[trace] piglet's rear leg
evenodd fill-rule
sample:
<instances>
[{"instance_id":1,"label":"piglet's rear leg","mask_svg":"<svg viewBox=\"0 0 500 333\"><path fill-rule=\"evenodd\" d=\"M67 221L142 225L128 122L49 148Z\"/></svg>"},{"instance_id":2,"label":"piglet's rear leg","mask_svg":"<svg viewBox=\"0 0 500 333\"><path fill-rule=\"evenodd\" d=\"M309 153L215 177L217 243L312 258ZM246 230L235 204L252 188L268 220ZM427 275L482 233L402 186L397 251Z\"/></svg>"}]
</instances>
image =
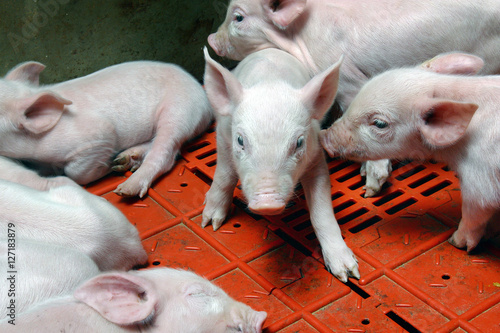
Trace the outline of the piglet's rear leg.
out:
<instances>
[{"instance_id":1,"label":"piglet's rear leg","mask_svg":"<svg viewBox=\"0 0 500 333\"><path fill-rule=\"evenodd\" d=\"M169 137L168 133L159 133L154 140L151 149L146 155L141 166L124 182L117 187L114 192L119 195L128 197L135 196L144 197L146 194L152 183L156 178L170 170L174 166L175 160L180 148L180 144L176 143L174 139Z\"/></svg>"},{"instance_id":2,"label":"piglet's rear leg","mask_svg":"<svg viewBox=\"0 0 500 333\"><path fill-rule=\"evenodd\" d=\"M141 165L144 159L144 158L151 148L152 142L148 142L143 144L127 149L117 155L117 157L113 160L112 165L112 170L118 172L124 172L129 170L132 172L136 171Z\"/></svg>"},{"instance_id":3,"label":"piglet's rear leg","mask_svg":"<svg viewBox=\"0 0 500 333\"><path fill-rule=\"evenodd\" d=\"M128 179L117 187L114 192L122 196L135 196L144 197L152 183L156 179L161 175L169 171L173 166L182 144L192 134L184 129L186 120L181 116L185 113L176 109L165 109L160 111L155 136L150 145L151 149L145 154L141 165ZM144 149L143 145L141 145L139 150Z\"/></svg>"},{"instance_id":4,"label":"piglet's rear leg","mask_svg":"<svg viewBox=\"0 0 500 333\"><path fill-rule=\"evenodd\" d=\"M472 251L477 246L484 234L489 221L495 214L496 209L479 207L476 204L464 201L462 205L462 218L458 227L458 230L453 234L449 240L451 244L458 248L466 248L468 252Z\"/></svg>"}]
</instances>

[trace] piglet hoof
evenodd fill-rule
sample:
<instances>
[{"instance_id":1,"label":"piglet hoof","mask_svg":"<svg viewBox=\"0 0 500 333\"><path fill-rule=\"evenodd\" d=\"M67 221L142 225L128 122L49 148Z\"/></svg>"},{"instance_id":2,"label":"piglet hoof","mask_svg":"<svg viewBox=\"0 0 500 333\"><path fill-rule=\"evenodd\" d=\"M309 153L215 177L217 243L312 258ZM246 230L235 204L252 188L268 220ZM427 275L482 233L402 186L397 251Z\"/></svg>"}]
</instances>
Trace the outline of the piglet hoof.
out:
<instances>
[{"instance_id":1,"label":"piglet hoof","mask_svg":"<svg viewBox=\"0 0 500 333\"><path fill-rule=\"evenodd\" d=\"M449 243L457 248L462 249L466 249L468 253L469 253L475 249L479 243L480 239L481 238L474 237L470 235L464 235L458 230L454 232L454 233L448 240Z\"/></svg>"},{"instance_id":2,"label":"piglet hoof","mask_svg":"<svg viewBox=\"0 0 500 333\"><path fill-rule=\"evenodd\" d=\"M357 260L351 250L347 247L344 248L337 251L333 251L334 255L334 258L329 260L325 257L325 262L327 270L331 273L341 281L345 283L347 282L349 277L359 279L360 277Z\"/></svg>"},{"instance_id":3,"label":"piglet hoof","mask_svg":"<svg viewBox=\"0 0 500 333\"><path fill-rule=\"evenodd\" d=\"M138 196L142 198L146 195L149 188L148 186L144 186L138 185L138 186L130 184L128 180L118 186L113 192L120 196L127 197L131 197Z\"/></svg>"},{"instance_id":4,"label":"piglet hoof","mask_svg":"<svg viewBox=\"0 0 500 333\"><path fill-rule=\"evenodd\" d=\"M366 186L364 186L363 189L365 192L364 197L367 198L373 197L378 194L381 188L382 187L374 188L369 188Z\"/></svg>"},{"instance_id":5,"label":"piglet hoof","mask_svg":"<svg viewBox=\"0 0 500 333\"><path fill-rule=\"evenodd\" d=\"M204 228L210 223L211 223L214 231L217 231L222 225L226 217L226 211L223 209L219 209L221 208L215 209L205 208L203 212L203 216L201 225L203 229Z\"/></svg>"},{"instance_id":6,"label":"piglet hoof","mask_svg":"<svg viewBox=\"0 0 500 333\"><path fill-rule=\"evenodd\" d=\"M113 171L120 172L124 172L129 170L133 172L137 170L141 166L143 156L140 154L129 151L131 150L127 150L119 154L113 161L111 168Z\"/></svg>"}]
</instances>

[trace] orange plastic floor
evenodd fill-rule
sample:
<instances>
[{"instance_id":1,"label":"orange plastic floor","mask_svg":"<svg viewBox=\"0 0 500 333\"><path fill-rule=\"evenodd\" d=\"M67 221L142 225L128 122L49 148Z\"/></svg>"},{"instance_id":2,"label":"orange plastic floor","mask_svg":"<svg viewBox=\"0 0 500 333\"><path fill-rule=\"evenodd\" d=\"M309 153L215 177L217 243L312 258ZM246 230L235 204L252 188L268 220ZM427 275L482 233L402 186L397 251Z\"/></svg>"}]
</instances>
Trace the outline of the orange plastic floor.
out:
<instances>
[{"instance_id":1,"label":"orange plastic floor","mask_svg":"<svg viewBox=\"0 0 500 333\"><path fill-rule=\"evenodd\" d=\"M216 233L209 226L203 230L200 226L204 199L215 170L216 160L215 133L212 129L184 149L182 156L172 171L157 181L144 199L124 199L111 192L127 176L113 174L87 187L90 192L104 197L118 207L138 229L149 256L149 265L189 268L216 283L234 298L256 309L269 312L263 332L500 332L500 249L487 241L472 255L455 248L447 242L459 222L461 201L458 181L454 173L439 163L395 163L393 174L380 196L368 199L363 198L363 181L356 163L338 160L330 160L332 203L346 242L358 258L361 277L359 281L352 279L345 285L325 271L316 237L311 226L305 201L301 190L282 216L262 217L248 214L240 191L236 189L232 215Z\"/></svg>"}]
</instances>

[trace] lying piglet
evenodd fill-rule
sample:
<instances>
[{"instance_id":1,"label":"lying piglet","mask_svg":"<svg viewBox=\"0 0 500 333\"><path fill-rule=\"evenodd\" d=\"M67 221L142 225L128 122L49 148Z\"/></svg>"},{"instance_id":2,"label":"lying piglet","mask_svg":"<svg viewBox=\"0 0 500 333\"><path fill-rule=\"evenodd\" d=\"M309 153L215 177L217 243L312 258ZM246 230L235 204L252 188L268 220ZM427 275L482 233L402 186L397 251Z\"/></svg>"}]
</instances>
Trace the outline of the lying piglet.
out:
<instances>
[{"instance_id":1,"label":"lying piglet","mask_svg":"<svg viewBox=\"0 0 500 333\"><path fill-rule=\"evenodd\" d=\"M101 270L109 270L114 269L127 270L136 265L143 264L147 261L147 255L142 246L137 230L117 208L103 198L96 196L77 186L71 185L52 188L47 191L39 191L29 187L7 181L0 180L0 239L7 237L8 229L15 229L15 237L18 243L25 240L47 243L77 250L92 258ZM9 223L15 226L8 227Z\"/></svg>"},{"instance_id":2,"label":"lying piglet","mask_svg":"<svg viewBox=\"0 0 500 333\"><path fill-rule=\"evenodd\" d=\"M462 208L462 218L457 231L449 238L452 244L460 248L474 249L484 235L488 220L498 224L500 209L500 152L498 148L500 141L500 76L467 76L454 73L476 73L484 63L479 58L464 54L446 54L431 60L418 67L391 70L374 78L364 86L347 111L329 130L320 132L321 142L330 155L340 155L353 160L362 160L382 158L404 159L408 158L433 159L446 162L456 171L460 179L463 203Z\"/></svg>"},{"instance_id":3,"label":"lying piglet","mask_svg":"<svg viewBox=\"0 0 500 333\"><path fill-rule=\"evenodd\" d=\"M44 68L42 64L34 62L23 63L12 69L0 83L0 155L47 164L60 169L79 184L86 184L96 180L110 172L112 167L118 171L132 170L136 172L114 191L121 195L143 197L152 183L157 177L171 169L182 143L204 130L212 119L212 112L201 85L185 71L175 65L144 61L115 65L84 77L52 85L38 87L39 75Z\"/></svg>"},{"instance_id":4,"label":"lying piglet","mask_svg":"<svg viewBox=\"0 0 500 333\"><path fill-rule=\"evenodd\" d=\"M0 331L5 332L103 332L144 332L209 333L225 333L234 332L257 333L262 331L262 325L267 316L266 312L256 312L246 305L232 299L222 290L210 282L191 272L166 268L160 268L124 273L109 273L96 276L77 288L73 296L55 298L17 316L14 326L8 323L7 318L0 322Z\"/></svg>"},{"instance_id":5,"label":"lying piglet","mask_svg":"<svg viewBox=\"0 0 500 333\"><path fill-rule=\"evenodd\" d=\"M213 183L206 195L206 204L203 214L202 226L212 223L214 230L219 228L228 214L233 196L233 192L239 178L250 210L256 214L275 215L283 212L287 203L293 195L296 185L300 181L303 187L310 211L311 221L321 245L327 269L345 283L349 275L359 278L356 259L343 240L331 205L330 180L324 154L318 141L319 122L333 103L339 73L340 61L311 80L306 70L298 60L284 51L269 49L254 53L243 60L232 73L210 58L205 48L206 67L205 84L207 94L217 116L217 136L218 158Z\"/></svg>"}]
</instances>

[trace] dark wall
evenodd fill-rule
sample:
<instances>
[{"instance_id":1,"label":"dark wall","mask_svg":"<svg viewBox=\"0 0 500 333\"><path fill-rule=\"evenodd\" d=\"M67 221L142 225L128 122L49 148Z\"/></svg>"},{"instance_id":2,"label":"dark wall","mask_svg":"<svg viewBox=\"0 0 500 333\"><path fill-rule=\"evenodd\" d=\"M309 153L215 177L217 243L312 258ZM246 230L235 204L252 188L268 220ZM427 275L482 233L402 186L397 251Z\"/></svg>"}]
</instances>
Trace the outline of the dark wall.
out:
<instances>
[{"instance_id":1,"label":"dark wall","mask_svg":"<svg viewBox=\"0 0 500 333\"><path fill-rule=\"evenodd\" d=\"M134 60L154 60L175 63L183 67L198 79L202 79L204 68L202 47L208 44L206 40L208 35L216 30L224 18L227 4L226 0L1 0L0 4L0 44L1 54L0 71L2 76L11 68L20 62L31 60L42 62L47 66L41 77L42 83L52 83L84 75L114 64ZM230 61L223 64L231 66Z\"/></svg>"}]
</instances>

